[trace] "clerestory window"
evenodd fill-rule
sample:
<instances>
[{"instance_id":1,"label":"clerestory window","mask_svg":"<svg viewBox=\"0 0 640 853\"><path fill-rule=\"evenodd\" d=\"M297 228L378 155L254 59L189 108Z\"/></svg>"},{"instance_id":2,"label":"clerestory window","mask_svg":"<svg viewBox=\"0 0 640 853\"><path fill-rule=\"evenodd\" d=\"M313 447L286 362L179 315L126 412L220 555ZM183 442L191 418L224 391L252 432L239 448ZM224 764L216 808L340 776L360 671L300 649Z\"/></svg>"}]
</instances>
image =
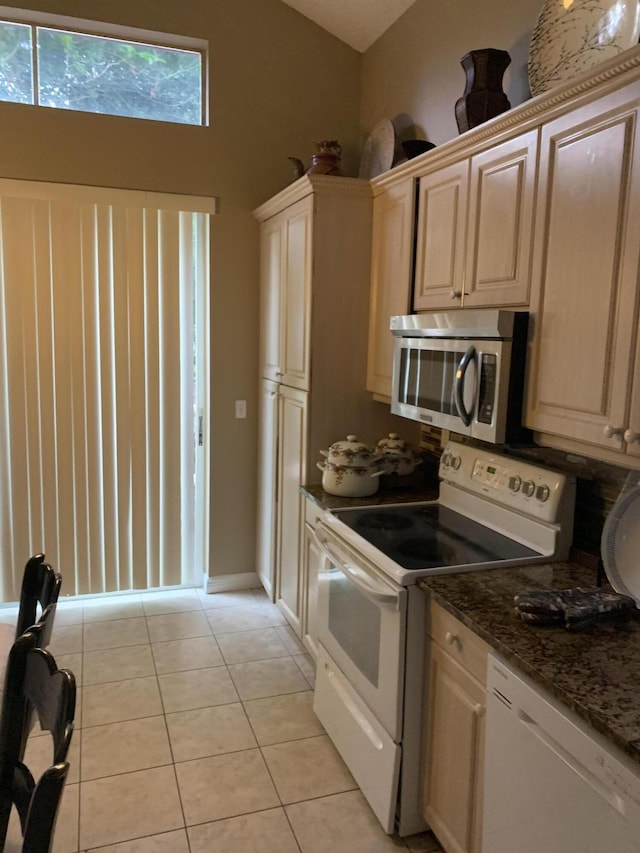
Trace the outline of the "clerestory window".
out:
<instances>
[{"instance_id":1,"label":"clerestory window","mask_svg":"<svg viewBox=\"0 0 640 853\"><path fill-rule=\"evenodd\" d=\"M206 44L195 48L156 41L120 38L59 26L44 26L30 22L0 20L0 100L41 106L196 125L205 125L204 92Z\"/></svg>"}]
</instances>

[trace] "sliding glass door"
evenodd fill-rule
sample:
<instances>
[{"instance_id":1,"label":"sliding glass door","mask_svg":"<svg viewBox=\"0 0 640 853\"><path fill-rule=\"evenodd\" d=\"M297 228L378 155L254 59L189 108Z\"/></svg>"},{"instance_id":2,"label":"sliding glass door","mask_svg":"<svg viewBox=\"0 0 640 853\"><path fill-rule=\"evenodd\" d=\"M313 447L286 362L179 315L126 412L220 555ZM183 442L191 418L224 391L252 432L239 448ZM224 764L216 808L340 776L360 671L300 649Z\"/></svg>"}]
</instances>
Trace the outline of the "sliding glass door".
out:
<instances>
[{"instance_id":1,"label":"sliding glass door","mask_svg":"<svg viewBox=\"0 0 640 853\"><path fill-rule=\"evenodd\" d=\"M208 363L209 214L214 211L214 200L95 188L0 180L0 600L16 600L24 561L39 550L63 573L65 595L199 583L205 568L208 495L206 455Z\"/></svg>"}]
</instances>

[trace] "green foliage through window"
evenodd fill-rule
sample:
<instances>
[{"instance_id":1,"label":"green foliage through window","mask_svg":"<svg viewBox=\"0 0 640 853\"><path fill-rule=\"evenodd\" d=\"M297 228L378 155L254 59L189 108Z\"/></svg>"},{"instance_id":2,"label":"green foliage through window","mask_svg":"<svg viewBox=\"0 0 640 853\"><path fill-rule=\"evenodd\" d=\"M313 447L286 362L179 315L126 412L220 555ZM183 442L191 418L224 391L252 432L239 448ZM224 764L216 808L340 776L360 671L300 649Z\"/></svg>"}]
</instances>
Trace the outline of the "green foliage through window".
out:
<instances>
[{"instance_id":1,"label":"green foliage through window","mask_svg":"<svg viewBox=\"0 0 640 853\"><path fill-rule=\"evenodd\" d=\"M142 43L5 21L0 21L0 100L37 104L50 107L199 125L203 123L202 69L203 54L198 51ZM34 76L38 90L34 93Z\"/></svg>"}]
</instances>

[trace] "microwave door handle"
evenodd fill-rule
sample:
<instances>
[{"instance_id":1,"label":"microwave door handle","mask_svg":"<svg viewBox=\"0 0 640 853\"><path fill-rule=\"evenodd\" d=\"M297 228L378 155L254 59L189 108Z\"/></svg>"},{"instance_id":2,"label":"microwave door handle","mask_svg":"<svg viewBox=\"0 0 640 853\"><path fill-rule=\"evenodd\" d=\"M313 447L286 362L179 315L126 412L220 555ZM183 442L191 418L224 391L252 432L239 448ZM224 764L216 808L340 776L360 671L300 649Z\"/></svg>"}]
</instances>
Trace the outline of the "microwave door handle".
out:
<instances>
[{"instance_id":1,"label":"microwave door handle","mask_svg":"<svg viewBox=\"0 0 640 853\"><path fill-rule=\"evenodd\" d=\"M348 577L367 597L376 602L388 605L394 605L398 608L399 602L398 594L393 593L381 592L380 589L366 582L363 578L362 574L357 572L354 567L349 564L345 560L331 544L318 536L318 532L316 531L315 539L319 547L325 555L336 568Z\"/></svg>"},{"instance_id":2,"label":"microwave door handle","mask_svg":"<svg viewBox=\"0 0 640 853\"><path fill-rule=\"evenodd\" d=\"M469 426L472 421L472 413L465 408L463 392L465 375L469 365L476 359L476 348L471 344L460 360L456 371L454 384L455 402L458 413L465 426Z\"/></svg>"}]
</instances>

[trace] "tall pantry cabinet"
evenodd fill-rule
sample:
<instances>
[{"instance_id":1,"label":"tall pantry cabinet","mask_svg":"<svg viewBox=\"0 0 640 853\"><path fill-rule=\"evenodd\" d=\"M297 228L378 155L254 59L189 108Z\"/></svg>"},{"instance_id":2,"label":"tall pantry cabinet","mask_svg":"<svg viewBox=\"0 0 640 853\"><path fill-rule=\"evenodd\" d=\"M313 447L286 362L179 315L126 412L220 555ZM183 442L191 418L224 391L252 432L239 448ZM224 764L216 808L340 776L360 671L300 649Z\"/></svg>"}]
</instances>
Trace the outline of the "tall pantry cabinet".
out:
<instances>
[{"instance_id":1,"label":"tall pantry cabinet","mask_svg":"<svg viewBox=\"0 0 640 853\"><path fill-rule=\"evenodd\" d=\"M313 596L308 595L308 575L304 570L304 498L299 485L321 482L321 473L315 464L323 458L318 452L351 433L373 444L390 430L406 432L406 424L390 414L389 406L373 401L366 390L366 367L370 269L372 196L369 181L331 176L305 175L253 212L260 223L261 247L261 322L257 556L257 570L264 587L301 638L312 621Z\"/></svg>"}]
</instances>

